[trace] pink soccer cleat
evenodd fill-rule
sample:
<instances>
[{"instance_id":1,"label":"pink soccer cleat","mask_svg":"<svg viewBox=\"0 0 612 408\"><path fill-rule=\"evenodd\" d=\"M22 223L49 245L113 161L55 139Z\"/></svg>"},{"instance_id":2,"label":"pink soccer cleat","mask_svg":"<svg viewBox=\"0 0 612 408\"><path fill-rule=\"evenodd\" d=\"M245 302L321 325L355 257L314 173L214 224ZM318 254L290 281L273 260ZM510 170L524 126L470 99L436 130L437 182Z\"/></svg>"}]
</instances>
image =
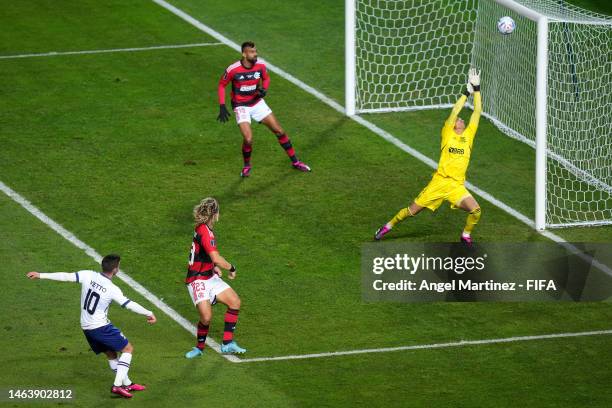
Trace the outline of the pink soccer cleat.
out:
<instances>
[{"instance_id":1,"label":"pink soccer cleat","mask_svg":"<svg viewBox=\"0 0 612 408\"><path fill-rule=\"evenodd\" d=\"M127 387L119 386L115 386L113 385L111 389L111 393L116 394L124 398L132 398L132 394L130 394L126 388Z\"/></svg>"},{"instance_id":2,"label":"pink soccer cleat","mask_svg":"<svg viewBox=\"0 0 612 408\"><path fill-rule=\"evenodd\" d=\"M250 165L248 166L244 166L241 172L240 176L243 177L249 177L251 172L251 167Z\"/></svg>"},{"instance_id":3,"label":"pink soccer cleat","mask_svg":"<svg viewBox=\"0 0 612 408\"><path fill-rule=\"evenodd\" d=\"M471 236L469 235L462 234L460 239L462 243L464 243L468 248L472 248L473 246L473 242Z\"/></svg>"},{"instance_id":4,"label":"pink soccer cleat","mask_svg":"<svg viewBox=\"0 0 612 408\"><path fill-rule=\"evenodd\" d=\"M293 168L299 170L303 172L310 172L311 170L311 168L303 162L299 161L295 161L297 162L292 163Z\"/></svg>"},{"instance_id":5,"label":"pink soccer cleat","mask_svg":"<svg viewBox=\"0 0 612 408\"><path fill-rule=\"evenodd\" d=\"M146 390L146 386L134 383L131 384L124 387L128 390L126 391L142 391Z\"/></svg>"},{"instance_id":6,"label":"pink soccer cleat","mask_svg":"<svg viewBox=\"0 0 612 408\"><path fill-rule=\"evenodd\" d=\"M375 236L375 240L379 240L386 234L391 230L391 226L390 228L387 224L385 224L376 231Z\"/></svg>"}]
</instances>

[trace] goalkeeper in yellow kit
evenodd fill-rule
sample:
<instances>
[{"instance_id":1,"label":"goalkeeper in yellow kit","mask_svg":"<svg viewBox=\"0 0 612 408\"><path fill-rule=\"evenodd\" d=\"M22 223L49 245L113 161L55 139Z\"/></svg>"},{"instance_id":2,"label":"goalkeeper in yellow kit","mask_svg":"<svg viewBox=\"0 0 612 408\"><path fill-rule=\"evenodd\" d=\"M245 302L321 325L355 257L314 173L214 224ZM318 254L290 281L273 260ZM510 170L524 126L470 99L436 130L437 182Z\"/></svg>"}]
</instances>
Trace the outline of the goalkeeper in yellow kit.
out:
<instances>
[{"instance_id":1,"label":"goalkeeper in yellow kit","mask_svg":"<svg viewBox=\"0 0 612 408\"><path fill-rule=\"evenodd\" d=\"M468 74L469 79L464 93L455 104L450 115L446 121L441 133L441 153L438 167L431 180L409 207L401 209L392 219L376 231L374 239L379 240L400 222L409 217L416 216L424 207L434 211L446 200L450 202L452 208L460 208L468 212L466 223L460 240L470 247L472 244L471 233L481 216L481 210L479 204L464 186L465 176L469 163L474 138L477 130L481 113L480 72L471 67ZM474 97L474 109L467 127L462 119L458 115L471 93Z\"/></svg>"}]
</instances>

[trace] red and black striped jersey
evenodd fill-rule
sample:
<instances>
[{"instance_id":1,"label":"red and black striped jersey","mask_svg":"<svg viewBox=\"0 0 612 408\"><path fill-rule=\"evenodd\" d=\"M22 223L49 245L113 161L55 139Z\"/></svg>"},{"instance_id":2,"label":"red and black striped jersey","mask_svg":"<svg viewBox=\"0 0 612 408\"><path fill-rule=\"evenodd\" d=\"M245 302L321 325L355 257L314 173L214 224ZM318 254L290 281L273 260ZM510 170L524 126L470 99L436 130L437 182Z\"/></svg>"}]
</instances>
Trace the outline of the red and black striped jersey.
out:
<instances>
[{"instance_id":1,"label":"red and black striped jersey","mask_svg":"<svg viewBox=\"0 0 612 408\"><path fill-rule=\"evenodd\" d=\"M210 256L210 252L217 251L216 243L213 231L205 224L198 224L195 228L192 245L189 257L189 261L187 275L185 282L190 283L196 280L206 280L212 278L214 265Z\"/></svg>"},{"instance_id":2,"label":"red and black striped jersey","mask_svg":"<svg viewBox=\"0 0 612 408\"><path fill-rule=\"evenodd\" d=\"M232 85L231 96L232 107L245 106L253 106L261 99L257 92L257 88L261 80L263 89L268 90L270 79L265 64L262 62L258 61L249 68L243 67L241 59L227 67L219 82L218 89L219 104L225 104L225 88L231 81Z\"/></svg>"}]
</instances>

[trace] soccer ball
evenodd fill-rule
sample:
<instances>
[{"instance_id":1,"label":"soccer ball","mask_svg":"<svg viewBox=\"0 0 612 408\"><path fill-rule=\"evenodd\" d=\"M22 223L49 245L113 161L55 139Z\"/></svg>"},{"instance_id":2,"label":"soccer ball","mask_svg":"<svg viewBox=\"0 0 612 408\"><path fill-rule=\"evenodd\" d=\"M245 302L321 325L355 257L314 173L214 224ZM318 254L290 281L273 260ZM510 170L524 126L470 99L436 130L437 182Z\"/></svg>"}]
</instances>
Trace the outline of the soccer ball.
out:
<instances>
[{"instance_id":1,"label":"soccer ball","mask_svg":"<svg viewBox=\"0 0 612 408\"><path fill-rule=\"evenodd\" d=\"M514 31L516 27L516 23L515 22L512 18L508 16L504 16L499 19L497 23L497 27L500 33L506 35L510 34Z\"/></svg>"}]
</instances>

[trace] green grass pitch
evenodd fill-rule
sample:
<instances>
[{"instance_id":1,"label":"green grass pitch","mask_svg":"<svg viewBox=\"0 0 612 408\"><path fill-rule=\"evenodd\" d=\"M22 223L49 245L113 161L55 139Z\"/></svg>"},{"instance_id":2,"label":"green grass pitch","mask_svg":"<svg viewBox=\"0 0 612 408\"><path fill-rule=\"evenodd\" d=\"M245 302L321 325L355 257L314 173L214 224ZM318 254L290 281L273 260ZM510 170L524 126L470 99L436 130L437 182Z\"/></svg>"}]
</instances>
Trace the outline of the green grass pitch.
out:
<instances>
[{"instance_id":1,"label":"green grass pitch","mask_svg":"<svg viewBox=\"0 0 612 408\"><path fill-rule=\"evenodd\" d=\"M120 252L124 270L192 322L198 318L182 282L192 234L191 208L201 198L212 194L221 202L221 219L216 229L220 252L239 267L239 277L231 283L244 301L236 336L252 358L543 334L611 329L612 309L609 303L499 303L365 304L360 301L360 245L371 240L374 230L414 197L429 180L431 169L273 73L267 101L294 142L298 155L314 169L309 175L294 171L272 134L262 127L254 126L253 176L241 181L240 135L233 122L217 124L217 81L225 67L239 58L236 52L223 45L192 48L0 60L0 179L100 253ZM397 406L502 406L603 407L612 405L611 336L567 338L455 348L407 351L314 359L232 364L209 349L199 361L188 361L182 356L194 343L190 334L159 311L159 324L149 327L142 317L112 306L110 316L136 346L130 377L151 387L128 402L134 406L188 406L199 405L248 407ZM4 195L0 196L0 257L4 282L0 303L1 388L74 388L74 406L119 406L107 392L113 377L104 359L91 353L79 327L79 286L65 283L26 280L28 270L67 271L97 267L88 257ZM150 1L25 0L3 3L0 19L0 55L140 47L174 44L218 42ZM343 1L326 2L261 0L255 10L241 2L172 0L175 5L235 41L255 40L262 56L339 102L343 102ZM506 137L483 118L467 179L528 216L533 213L533 150ZM437 161L439 129L448 111L368 115L368 119ZM434 215L427 212L395 229L389 237L396 241L448 242L457 240L466 215L444 206ZM482 199L483 217L474 234L482 242L517 242L546 240L528 227ZM612 227L555 230L568 241L611 242ZM584 0L575 3L611 15L610 3ZM220 339L223 308L217 306L210 336ZM143 298L119 282L127 295L147 307L153 307ZM497 162L499 152L512 153L512 160Z\"/></svg>"}]
</instances>

